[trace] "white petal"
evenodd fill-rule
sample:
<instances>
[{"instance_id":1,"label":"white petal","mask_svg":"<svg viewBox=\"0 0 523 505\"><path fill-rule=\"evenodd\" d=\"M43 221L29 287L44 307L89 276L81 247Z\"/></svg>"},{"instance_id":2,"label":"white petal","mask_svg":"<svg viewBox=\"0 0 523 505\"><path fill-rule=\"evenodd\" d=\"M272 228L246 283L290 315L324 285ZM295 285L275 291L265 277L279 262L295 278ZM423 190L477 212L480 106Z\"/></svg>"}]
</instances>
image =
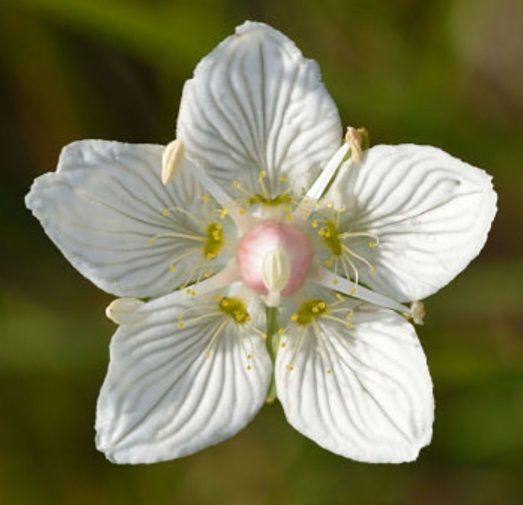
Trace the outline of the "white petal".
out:
<instances>
[{"instance_id":1,"label":"white petal","mask_svg":"<svg viewBox=\"0 0 523 505\"><path fill-rule=\"evenodd\" d=\"M423 351L412 326L394 312L367 306L355 310L352 329L347 329L342 325L322 318L318 319L319 338L309 330L294 358L295 346L299 339L296 325L286 334L287 346L279 349L276 364L276 379L277 393L289 422L300 432L328 450L354 460L378 463L397 463L415 460L420 449L430 442L434 410L431 381ZM290 372L287 367L290 363L294 367Z\"/></svg>"},{"instance_id":2,"label":"white petal","mask_svg":"<svg viewBox=\"0 0 523 505\"><path fill-rule=\"evenodd\" d=\"M256 181L260 170L267 170L270 189L273 196L281 189L278 177L286 174L296 189L305 188L333 154L341 143L341 128L337 109L322 83L318 66L314 61L305 59L293 42L276 30L262 23L246 22L199 63L192 79L185 83L179 114L177 136L185 142L188 155L203 164L212 175L225 182L241 179L253 190L260 191Z\"/></svg>"},{"instance_id":3,"label":"white petal","mask_svg":"<svg viewBox=\"0 0 523 505\"><path fill-rule=\"evenodd\" d=\"M43 175L36 180L26 199L26 204L40 221L46 232L72 264L85 276L101 288L118 296L137 297L156 296L170 291L185 281L196 258L203 258L203 243L178 237L158 239L153 246L147 241L156 234L171 233L198 235L203 233L194 220L179 212L166 216L161 213L167 208L176 206L201 216L200 189L189 175L190 166L185 167L167 187L161 183L163 145L135 145L95 140L74 142L63 149L56 172ZM192 250L174 274L169 271L169 266L176 257Z\"/></svg>"},{"instance_id":4,"label":"white petal","mask_svg":"<svg viewBox=\"0 0 523 505\"><path fill-rule=\"evenodd\" d=\"M341 227L356 232L371 231L379 236L379 246L374 249L368 247L369 240L363 238L352 240L349 244L354 251L364 257L376 267L376 274L363 267L359 269L361 281L371 288L401 301L418 300L431 295L449 282L478 255L484 244L496 211L496 194L492 188L491 177L483 171L452 157L440 149L428 146L404 145L393 146L382 145L370 148L362 164L341 168L349 170L334 183L330 197L347 207L346 218Z\"/></svg>"},{"instance_id":5,"label":"white petal","mask_svg":"<svg viewBox=\"0 0 523 505\"><path fill-rule=\"evenodd\" d=\"M182 299L183 292L179 292L178 299L169 294L172 303L160 303L161 308L149 310L147 317L143 322L119 328L112 340L110 366L98 400L96 427L98 448L112 461L119 463L149 463L171 459L190 454L233 436L248 423L263 405L269 384L272 366L262 338L251 330L239 336L236 325L230 317L209 315L218 306L212 297ZM228 321L210 347L210 342L218 327L223 321ZM190 312L185 313L183 330L179 325L178 315L190 307ZM256 311L249 306L251 315Z\"/></svg>"}]
</instances>

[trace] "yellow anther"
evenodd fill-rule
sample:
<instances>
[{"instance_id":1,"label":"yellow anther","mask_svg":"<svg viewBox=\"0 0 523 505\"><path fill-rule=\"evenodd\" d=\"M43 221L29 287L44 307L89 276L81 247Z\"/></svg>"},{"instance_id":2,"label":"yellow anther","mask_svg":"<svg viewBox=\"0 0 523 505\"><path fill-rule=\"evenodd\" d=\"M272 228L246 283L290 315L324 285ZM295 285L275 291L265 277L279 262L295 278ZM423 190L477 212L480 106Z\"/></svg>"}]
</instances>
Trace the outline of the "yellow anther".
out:
<instances>
[{"instance_id":1,"label":"yellow anther","mask_svg":"<svg viewBox=\"0 0 523 505\"><path fill-rule=\"evenodd\" d=\"M326 369L326 374L330 374L328 375L332 374L332 370L329 368L330 369Z\"/></svg>"},{"instance_id":2,"label":"yellow anther","mask_svg":"<svg viewBox=\"0 0 523 505\"><path fill-rule=\"evenodd\" d=\"M236 180L234 181L233 182L233 187L238 190L242 188L241 182L237 180Z\"/></svg>"},{"instance_id":3,"label":"yellow anther","mask_svg":"<svg viewBox=\"0 0 523 505\"><path fill-rule=\"evenodd\" d=\"M288 364L286 367L288 371L292 371L294 370L294 366L292 364Z\"/></svg>"},{"instance_id":4,"label":"yellow anther","mask_svg":"<svg viewBox=\"0 0 523 505\"><path fill-rule=\"evenodd\" d=\"M280 328L277 330L277 334L280 336L283 336L285 332L286 331L282 328Z\"/></svg>"},{"instance_id":5,"label":"yellow anther","mask_svg":"<svg viewBox=\"0 0 523 505\"><path fill-rule=\"evenodd\" d=\"M259 175L259 179L262 180L266 178L267 176L267 172L265 170L261 170L258 175Z\"/></svg>"},{"instance_id":6,"label":"yellow anther","mask_svg":"<svg viewBox=\"0 0 523 505\"><path fill-rule=\"evenodd\" d=\"M221 208L223 209L220 209L219 214L220 218L223 219L229 214L229 210L225 208Z\"/></svg>"},{"instance_id":7,"label":"yellow anther","mask_svg":"<svg viewBox=\"0 0 523 505\"><path fill-rule=\"evenodd\" d=\"M170 210L168 208L164 208L162 211L162 215L165 217L169 217L170 215Z\"/></svg>"},{"instance_id":8,"label":"yellow anther","mask_svg":"<svg viewBox=\"0 0 523 505\"><path fill-rule=\"evenodd\" d=\"M371 249L375 249L378 245L378 243L376 242L370 242L369 241L368 246Z\"/></svg>"},{"instance_id":9,"label":"yellow anther","mask_svg":"<svg viewBox=\"0 0 523 505\"><path fill-rule=\"evenodd\" d=\"M326 208L331 209L333 208L334 204L332 202L328 202L326 205Z\"/></svg>"},{"instance_id":10,"label":"yellow anther","mask_svg":"<svg viewBox=\"0 0 523 505\"><path fill-rule=\"evenodd\" d=\"M208 271L204 272L203 276L204 278L208 278L211 277L212 273L212 271Z\"/></svg>"},{"instance_id":11,"label":"yellow anther","mask_svg":"<svg viewBox=\"0 0 523 505\"><path fill-rule=\"evenodd\" d=\"M252 354L247 354L246 358L249 360L251 360L253 358Z\"/></svg>"},{"instance_id":12,"label":"yellow anther","mask_svg":"<svg viewBox=\"0 0 523 505\"><path fill-rule=\"evenodd\" d=\"M280 348L286 348L287 344L286 342L282 342L280 345Z\"/></svg>"},{"instance_id":13,"label":"yellow anther","mask_svg":"<svg viewBox=\"0 0 523 505\"><path fill-rule=\"evenodd\" d=\"M350 289L349 293L351 296L355 296L357 293L357 289L358 288L354 287Z\"/></svg>"},{"instance_id":14,"label":"yellow anther","mask_svg":"<svg viewBox=\"0 0 523 505\"><path fill-rule=\"evenodd\" d=\"M205 194L201 196L201 199L203 203L208 203L209 201L209 196Z\"/></svg>"},{"instance_id":15,"label":"yellow anther","mask_svg":"<svg viewBox=\"0 0 523 505\"><path fill-rule=\"evenodd\" d=\"M171 273L175 273L177 269L176 265L174 264L170 264L169 266L169 270Z\"/></svg>"},{"instance_id":16,"label":"yellow anther","mask_svg":"<svg viewBox=\"0 0 523 505\"><path fill-rule=\"evenodd\" d=\"M177 325L179 329L184 329L185 327L185 323L182 321L180 321Z\"/></svg>"},{"instance_id":17,"label":"yellow anther","mask_svg":"<svg viewBox=\"0 0 523 505\"><path fill-rule=\"evenodd\" d=\"M317 220L313 220L311 223L311 225L313 228L317 228L319 224Z\"/></svg>"},{"instance_id":18,"label":"yellow anther","mask_svg":"<svg viewBox=\"0 0 523 505\"><path fill-rule=\"evenodd\" d=\"M246 370L250 371L252 368L252 366L251 365L247 365Z\"/></svg>"},{"instance_id":19,"label":"yellow anther","mask_svg":"<svg viewBox=\"0 0 523 505\"><path fill-rule=\"evenodd\" d=\"M292 314L291 319L292 321L297 322L299 318L298 314L297 313L293 313L295 314Z\"/></svg>"},{"instance_id":20,"label":"yellow anther","mask_svg":"<svg viewBox=\"0 0 523 505\"><path fill-rule=\"evenodd\" d=\"M238 211L239 215L244 215L246 214L246 210L243 208L239 208Z\"/></svg>"},{"instance_id":21,"label":"yellow anther","mask_svg":"<svg viewBox=\"0 0 523 505\"><path fill-rule=\"evenodd\" d=\"M337 299L338 300L342 302L345 301L345 297L340 294L341 293L336 293L336 295L335 295Z\"/></svg>"},{"instance_id":22,"label":"yellow anther","mask_svg":"<svg viewBox=\"0 0 523 505\"><path fill-rule=\"evenodd\" d=\"M154 246L156 243L156 239L154 238L149 238L147 242L148 246Z\"/></svg>"},{"instance_id":23,"label":"yellow anther","mask_svg":"<svg viewBox=\"0 0 523 505\"><path fill-rule=\"evenodd\" d=\"M336 286L336 284L337 286L339 282L337 278L333 278L332 283L332 284Z\"/></svg>"}]
</instances>

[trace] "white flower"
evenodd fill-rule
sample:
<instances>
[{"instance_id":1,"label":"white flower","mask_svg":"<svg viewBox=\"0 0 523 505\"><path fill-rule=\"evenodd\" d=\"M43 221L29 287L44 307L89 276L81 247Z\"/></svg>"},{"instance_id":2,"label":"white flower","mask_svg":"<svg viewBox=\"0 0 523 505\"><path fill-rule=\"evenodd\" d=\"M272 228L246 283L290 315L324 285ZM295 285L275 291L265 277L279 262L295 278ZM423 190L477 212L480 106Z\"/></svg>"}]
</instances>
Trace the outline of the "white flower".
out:
<instances>
[{"instance_id":1,"label":"white flower","mask_svg":"<svg viewBox=\"0 0 523 505\"><path fill-rule=\"evenodd\" d=\"M247 22L200 62L184 89L178 120L177 140L165 147L98 141L79 141L63 149L57 171L37 178L26 202L53 241L76 268L99 287L119 297L107 308L107 315L121 325L112 340L110 367L97 404L97 445L111 460L122 463L152 462L184 456L238 433L276 391L290 424L323 447L350 458L372 462L410 462L430 440L433 417L432 387L424 354L408 317L420 323L424 313L420 300L437 291L455 277L481 251L496 210L496 198L488 174L430 146L378 146L363 151L364 131L349 129L344 140L336 107L322 84L317 64L305 59L290 40L265 24ZM414 302L411 310L402 302Z\"/></svg>"}]
</instances>

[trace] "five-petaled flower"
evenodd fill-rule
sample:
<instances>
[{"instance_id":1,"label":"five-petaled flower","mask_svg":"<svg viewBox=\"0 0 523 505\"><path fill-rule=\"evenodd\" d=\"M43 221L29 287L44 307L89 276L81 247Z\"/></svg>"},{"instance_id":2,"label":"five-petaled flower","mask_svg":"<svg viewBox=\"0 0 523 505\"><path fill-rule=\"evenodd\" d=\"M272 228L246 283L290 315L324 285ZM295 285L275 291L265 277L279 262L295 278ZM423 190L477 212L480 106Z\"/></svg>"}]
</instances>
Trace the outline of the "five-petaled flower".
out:
<instances>
[{"instance_id":1,"label":"five-petaled flower","mask_svg":"<svg viewBox=\"0 0 523 505\"><path fill-rule=\"evenodd\" d=\"M433 147L410 145L365 147L365 131L349 128L343 136L337 109L322 83L317 64L304 58L292 41L265 24L246 22L201 61L184 88L177 126L177 139L167 145L135 145L93 140L76 142L64 148L56 171L37 178L26 202L68 261L100 288L119 297L107 309L108 316L120 325L111 342L109 369L99 397L96 417L97 446L110 460L121 463L149 463L187 455L234 435L251 420L267 399L279 398L290 424L329 451L364 462L411 462L431 439L434 408L431 382L426 360L410 320L420 322L424 313L420 301L451 281L482 249L497 207L489 175Z\"/></svg>"}]
</instances>

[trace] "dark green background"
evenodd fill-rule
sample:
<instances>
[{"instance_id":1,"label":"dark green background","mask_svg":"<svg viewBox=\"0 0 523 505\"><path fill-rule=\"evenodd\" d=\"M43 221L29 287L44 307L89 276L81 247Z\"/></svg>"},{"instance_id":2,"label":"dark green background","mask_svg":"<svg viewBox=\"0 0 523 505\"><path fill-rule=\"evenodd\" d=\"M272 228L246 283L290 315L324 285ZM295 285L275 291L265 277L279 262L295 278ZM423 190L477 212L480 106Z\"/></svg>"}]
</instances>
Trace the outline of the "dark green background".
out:
<instances>
[{"instance_id":1,"label":"dark green background","mask_svg":"<svg viewBox=\"0 0 523 505\"><path fill-rule=\"evenodd\" d=\"M523 3L519 0L368 0L160 1L132 0L1 0L0 9L1 182L0 187L0 503L23 505L218 504L237 505L280 504L296 505L339 504L523 504L523 245L521 224L523 189ZM93 447L93 425L96 396L106 368L108 342L114 327L102 314L110 299L73 270L23 207L22 199L34 177L54 168L61 146L75 139L102 138L133 142L167 142L173 138L181 87L200 58L246 18L267 21L290 36L307 55L319 61L327 87L338 104L345 124L368 126L372 142L433 144L492 173L501 206L488 243L480 258L450 286L427 301L428 317L419 332L433 374L437 407L434 441L414 464L395 466L358 464L325 452L288 427L278 404L266 407L248 428L232 440L182 460L150 466L122 467L111 465Z\"/></svg>"}]
</instances>

